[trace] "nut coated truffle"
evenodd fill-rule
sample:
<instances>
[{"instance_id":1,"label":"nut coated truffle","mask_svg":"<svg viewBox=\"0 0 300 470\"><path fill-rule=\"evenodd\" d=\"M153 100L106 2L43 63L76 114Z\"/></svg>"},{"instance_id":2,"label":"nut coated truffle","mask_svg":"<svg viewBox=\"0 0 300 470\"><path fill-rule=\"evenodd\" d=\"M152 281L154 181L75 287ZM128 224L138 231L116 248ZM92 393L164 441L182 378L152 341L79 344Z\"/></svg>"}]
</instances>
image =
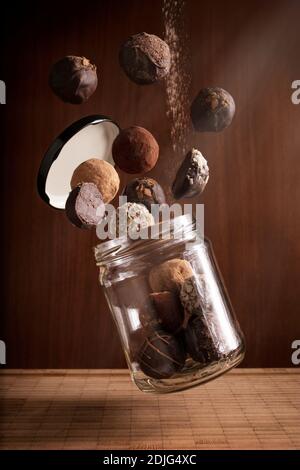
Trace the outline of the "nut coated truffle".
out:
<instances>
[{"instance_id":1,"label":"nut coated truffle","mask_svg":"<svg viewBox=\"0 0 300 470\"><path fill-rule=\"evenodd\" d=\"M86 182L94 183L100 192L103 200L105 204L110 202L116 195L119 189L120 182L118 174L112 165L104 160L100 160L95 157L84 162L77 167L74 172L71 181L71 188L74 188L80 184Z\"/></svg>"},{"instance_id":2,"label":"nut coated truffle","mask_svg":"<svg viewBox=\"0 0 300 470\"><path fill-rule=\"evenodd\" d=\"M151 170L155 165L158 159L159 153L159 147L157 141L149 131L139 126L132 126L121 131L113 142L112 151L113 158L117 166L126 173L133 174L145 173Z\"/></svg>"},{"instance_id":3,"label":"nut coated truffle","mask_svg":"<svg viewBox=\"0 0 300 470\"><path fill-rule=\"evenodd\" d=\"M185 197L187 198L195 196L202 193L209 179L209 168L206 160L198 150L194 149L188 152L184 160L178 170L172 187L172 191L175 198L178 199Z\"/></svg>"},{"instance_id":4,"label":"nut coated truffle","mask_svg":"<svg viewBox=\"0 0 300 470\"><path fill-rule=\"evenodd\" d=\"M184 326L186 326L188 321L192 314L198 313L201 316L203 312L207 313L210 308L211 310L211 304L206 284L204 279L204 275L198 275L200 276L187 278L180 286L180 300L182 305L184 309Z\"/></svg>"},{"instance_id":5,"label":"nut coated truffle","mask_svg":"<svg viewBox=\"0 0 300 470\"><path fill-rule=\"evenodd\" d=\"M217 88L207 88L201 89L199 93L194 100L191 107L191 117L195 131L206 132L218 132L228 127L231 123L235 113L235 103L233 97L224 89L216 87Z\"/></svg>"},{"instance_id":6,"label":"nut coated truffle","mask_svg":"<svg viewBox=\"0 0 300 470\"><path fill-rule=\"evenodd\" d=\"M123 192L123 195L127 197L128 202L133 202L143 204L147 207L148 210L151 210L151 204L162 204L166 201L164 192L161 186L154 179L147 177L140 177L142 178L137 178L128 183Z\"/></svg>"},{"instance_id":7,"label":"nut coated truffle","mask_svg":"<svg viewBox=\"0 0 300 470\"><path fill-rule=\"evenodd\" d=\"M149 226L154 224L154 219L152 215L145 206L141 204L131 203L125 203L117 209L115 216L112 219L110 225L110 231L112 234L112 236L125 236L127 233L131 239L139 238L136 235L143 229Z\"/></svg>"},{"instance_id":8,"label":"nut coated truffle","mask_svg":"<svg viewBox=\"0 0 300 470\"><path fill-rule=\"evenodd\" d=\"M49 84L53 92L61 99L65 102L73 104L81 104L87 101L97 88L98 81L96 67L86 57L70 56L66 56L53 65L49 75Z\"/></svg>"},{"instance_id":9,"label":"nut coated truffle","mask_svg":"<svg viewBox=\"0 0 300 470\"><path fill-rule=\"evenodd\" d=\"M180 286L180 299L185 311L191 314L194 312L198 311L202 314L202 311L206 311L211 308L211 304L208 293L206 284L204 279L204 275L198 275L200 276L187 278Z\"/></svg>"},{"instance_id":10,"label":"nut coated truffle","mask_svg":"<svg viewBox=\"0 0 300 470\"><path fill-rule=\"evenodd\" d=\"M104 204L100 193L96 185L92 183L84 183L78 186L71 191L65 205L65 211L68 218L73 224L79 228L91 228L97 225L102 219L105 213L105 204Z\"/></svg>"},{"instance_id":11,"label":"nut coated truffle","mask_svg":"<svg viewBox=\"0 0 300 470\"><path fill-rule=\"evenodd\" d=\"M180 287L185 280L193 276L193 272L191 264L187 260L177 259L173 259L165 262L151 269L149 276L149 282L153 292L169 291L178 292Z\"/></svg>"},{"instance_id":12,"label":"nut coated truffle","mask_svg":"<svg viewBox=\"0 0 300 470\"><path fill-rule=\"evenodd\" d=\"M142 347L137 357L137 361L139 364L142 371L149 376L157 379L168 378L172 376L183 368L185 361L185 351L180 341L176 339L173 335L169 334L162 330L158 330L148 337Z\"/></svg>"},{"instance_id":13,"label":"nut coated truffle","mask_svg":"<svg viewBox=\"0 0 300 470\"><path fill-rule=\"evenodd\" d=\"M119 54L119 61L122 68L128 77L137 84L142 85L151 84L164 78L170 70L171 60L170 50L168 44L155 35L143 32L132 36L122 45Z\"/></svg>"}]
</instances>

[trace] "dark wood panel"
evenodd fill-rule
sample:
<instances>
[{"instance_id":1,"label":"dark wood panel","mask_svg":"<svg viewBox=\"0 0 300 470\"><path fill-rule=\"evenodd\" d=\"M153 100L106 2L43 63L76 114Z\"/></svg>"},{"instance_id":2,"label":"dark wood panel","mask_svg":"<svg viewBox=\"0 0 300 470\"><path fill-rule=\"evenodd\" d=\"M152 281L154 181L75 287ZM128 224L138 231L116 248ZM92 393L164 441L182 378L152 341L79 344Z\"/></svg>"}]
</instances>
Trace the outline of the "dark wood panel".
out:
<instances>
[{"instance_id":1,"label":"dark wood panel","mask_svg":"<svg viewBox=\"0 0 300 470\"><path fill-rule=\"evenodd\" d=\"M0 67L1 77L7 84L7 105L0 108L2 141L5 145L1 186L4 224L3 243L3 338L7 345L8 367L77 367L84 368L119 367L125 364L115 329L97 281L97 273L91 248L97 242L93 233L75 230L66 220L63 213L48 208L37 196L35 182L40 160L52 138L71 122L85 115L99 112L113 116L122 127L138 123L153 132L160 144L161 152L159 163L151 174L167 186L172 181L173 171L182 156L172 153L169 135L170 126L166 114L164 85L138 87L130 83L119 68L117 56L120 43L130 34L144 30L163 35L161 1L107 1L87 1L78 8L74 2L41 4L34 2L6 17L5 48ZM300 78L299 52L300 48L299 25L300 5L298 1L226 1L206 2L189 0L187 4L187 23L191 42L192 98L202 86L219 85L229 90L236 99L237 111L233 125L222 134L190 134L190 144L200 149L209 160L211 178L201 201L205 203L206 233L211 239L234 306L247 339L248 351L244 366L290 366L291 341L300 336L299 312L300 166L299 159L300 137L300 107L290 103L291 81ZM96 61L99 67L100 84L92 100L80 107L63 104L53 96L47 85L48 68L57 58L70 53L86 55Z\"/></svg>"}]
</instances>

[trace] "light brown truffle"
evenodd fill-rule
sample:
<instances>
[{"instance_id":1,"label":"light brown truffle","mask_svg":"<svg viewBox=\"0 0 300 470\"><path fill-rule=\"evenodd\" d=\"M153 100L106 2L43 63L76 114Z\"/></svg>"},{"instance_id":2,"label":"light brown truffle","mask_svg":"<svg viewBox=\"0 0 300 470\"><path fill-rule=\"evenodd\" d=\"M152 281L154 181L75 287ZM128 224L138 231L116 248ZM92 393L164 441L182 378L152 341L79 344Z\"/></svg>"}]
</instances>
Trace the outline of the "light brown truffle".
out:
<instances>
[{"instance_id":1,"label":"light brown truffle","mask_svg":"<svg viewBox=\"0 0 300 470\"><path fill-rule=\"evenodd\" d=\"M101 194L105 204L110 202L116 195L119 189L120 182L118 174L112 165L106 161L95 158L93 158L84 162L77 167L74 172L71 181L71 188L74 189L79 184L87 182L94 183L97 187Z\"/></svg>"},{"instance_id":2,"label":"light brown truffle","mask_svg":"<svg viewBox=\"0 0 300 470\"><path fill-rule=\"evenodd\" d=\"M192 267L188 261L180 259L173 259L165 262L151 269L149 276L149 282L153 292L166 291L179 291L180 285L189 277L193 276L193 272Z\"/></svg>"}]
</instances>

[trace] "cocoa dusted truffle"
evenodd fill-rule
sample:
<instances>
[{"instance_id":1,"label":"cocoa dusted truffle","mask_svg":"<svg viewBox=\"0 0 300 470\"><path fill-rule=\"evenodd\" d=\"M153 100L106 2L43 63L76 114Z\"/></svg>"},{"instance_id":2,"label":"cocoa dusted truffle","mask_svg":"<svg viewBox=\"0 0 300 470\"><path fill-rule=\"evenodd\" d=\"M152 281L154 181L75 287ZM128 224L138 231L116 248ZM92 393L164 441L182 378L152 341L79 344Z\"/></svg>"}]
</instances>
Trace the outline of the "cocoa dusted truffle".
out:
<instances>
[{"instance_id":1,"label":"cocoa dusted truffle","mask_svg":"<svg viewBox=\"0 0 300 470\"><path fill-rule=\"evenodd\" d=\"M185 342L187 351L194 360L200 363L204 366L216 361L222 358L222 354L219 353L215 345L211 336L208 328L206 324L203 316L196 314L191 317L188 323L187 327L185 331Z\"/></svg>"},{"instance_id":2,"label":"cocoa dusted truffle","mask_svg":"<svg viewBox=\"0 0 300 470\"><path fill-rule=\"evenodd\" d=\"M136 174L148 172L155 166L159 155L159 147L157 142L151 133L147 130L138 126L134 126L121 130L113 143L112 149L112 153L114 161L119 168L125 172L131 174Z\"/></svg>"},{"instance_id":3,"label":"cocoa dusted truffle","mask_svg":"<svg viewBox=\"0 0 300 470\"><path fill-rule=\"evenodd\" d=\"M173 336L162 330L158 330L153 333L153 335L149 336L146 340L137 356L137 361L139 364L142 371L150 377L158 379L169 378L182 369L185 362L185 351L180 341Z\"/></svg>"},{"instance_id":4,"label":"cocoa dusted truffle","mask_svg":"<svg viewBox=\"0 0 300 470\"><path fill-rule=\"evenodd\" d=\"M133 202L143 204L147 207L148 210L151 210L151 204L162 204L166 201L164 192L161 186L154 179L147 177L140 177L142 178L137 178L128 183L123 192L123 195L127 197L128 202Z\"/></svg>"},{"instance_id":5,"label":"cocoa dusted truffle","mask_svg":"<svg viewBox=\"0 0 300 470\"><path fill-rule=\"evenodd\" d=\"M95 184L100 192L103 200L105 204L110 202L116 195L119 189L120 182L118 174L112 165L106 161L95 158L93 158L84 162L77 167L72 175L71 184L72 189L84 182L90 182Z\"/></svg>"},{"instance_id":6,"label":"cocoa dusted truffle","mask_svg":"<svg viewBox=\"0 0 300 470\"><path fill-rule=\"evenodd\" d=\"M154 305L157 312L158 318L162 328L168 332L176 334L181 328L183 323L184 313L183 309L177 293L166 291L162 291L164 292L159 292L150 294L150 297Z\"/></svg>"},{"instance_id":7,"label":"cocoa dusted truffle","mask_svg":"<svg viewBox=\"0 0 300 470\"><path fill-rule=\"evenodd\" d=\"M66 56L53 65L49 75L49 84L53 92L61 99L65 102L73 104L81 104L87 101L96 90L98 82L96 66L91 63L90 60L84 57L72 56Z\"/></svg>"},{"instance_id":8,"label":"cocoa dusted truffle","mask_svg":"<svg viewBox=\"0 0 300 470\"><path fill-rule=\"evenodd\" d=\"M71 191L66 202L65 211L68 218L74 225L80 228L91 228L97 225L102 219L105 213L105 205L99 192L96 185L92 183L84 183L78 186Z\"/></svg>"},{"instance_id":9,"label":"cocoa dusted truffle","mask_svg":"<svg viewBox=\"0 0 300 470\"><path fill-rule=\"evenodd\" d=\"M203 156L198 150L194 149L188 152L184 160L178 170L172 187L173 194L176 199L192 197L202 193L209 179L209 170L206 159Z\"/></svg>"},{"instance_id":10,"label":"cocoa dusted truffle","mask_svg":"<svg viewBox=\"0 0 300 470\"><path fill-rule=\"evenodd\" d=\"M218 132L228 127L231 123L235 113L235 103L233 97L224 89L216 87L217 88L205 88L201 90L194 100L191 107L191 118L196 131L205 132Z\"/></svg>"},{"instance_id":11,"label":"cocoa dusted truffle","mask_svg":"<svg viewBox=\"0 0 300 470\"><path fill-rule=\"evenodd\" d=\"M149 275L149 282L153 292L158 292L167 290L170 291L178 292L184 280L193 276L193 272L191 264L187 260L179 259L175 258L167 261L159 265L152 268Z\"/></svg>"},{"instance_id":12,"label":"cocoa dusted truffle","mask_svg":"<svg viewBox=\"0 0 300 470\"><path fill-rule=\"evenodd\" d=\"M137 84L144 85L153 83L164 78L169 73L171 62L171 56L168 44L155 35L143 32L132 36L122 45L119 54L119 61L122 68L128 77Z\"/></svg>"}]
</instances>

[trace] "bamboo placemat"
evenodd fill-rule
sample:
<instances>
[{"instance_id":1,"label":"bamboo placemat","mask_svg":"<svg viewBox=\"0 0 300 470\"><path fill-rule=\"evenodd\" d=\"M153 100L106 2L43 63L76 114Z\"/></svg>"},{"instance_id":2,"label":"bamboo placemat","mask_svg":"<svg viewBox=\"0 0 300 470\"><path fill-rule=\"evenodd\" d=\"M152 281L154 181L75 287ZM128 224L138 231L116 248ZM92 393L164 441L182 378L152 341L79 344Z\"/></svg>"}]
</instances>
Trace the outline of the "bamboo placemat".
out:
<instances>
[{"instance_id":1,"label":"bamboo placemat","mask_svg":"<svg viewBox=\"0 0 300 470\"><path fill-rule=\"evenodd\" d=\"M2 402L1 411L1 449L189 449L300 449L300 369L237 369L214 381L184 392L168 395L150 395L139 392L131 382L127 370L2 370L0 376Z\"/></svg>"}]
</instances>

